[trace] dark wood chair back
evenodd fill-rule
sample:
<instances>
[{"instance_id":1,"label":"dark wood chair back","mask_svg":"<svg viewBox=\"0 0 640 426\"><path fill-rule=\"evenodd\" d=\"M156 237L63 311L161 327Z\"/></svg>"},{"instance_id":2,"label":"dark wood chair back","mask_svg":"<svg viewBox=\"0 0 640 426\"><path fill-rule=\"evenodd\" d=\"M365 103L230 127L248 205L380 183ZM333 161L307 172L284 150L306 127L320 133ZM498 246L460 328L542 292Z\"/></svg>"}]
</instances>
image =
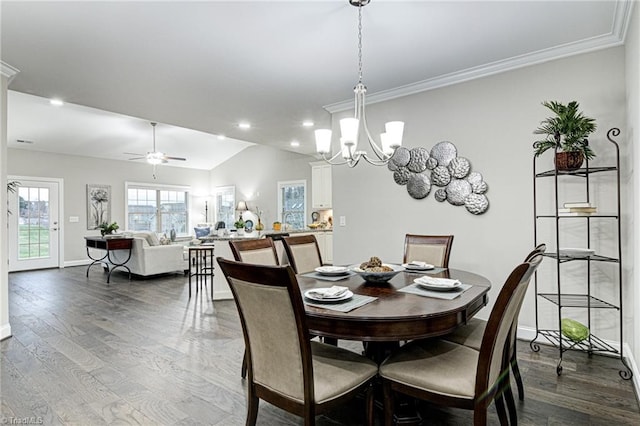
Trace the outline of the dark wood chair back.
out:
<instances>
[{"instance_id":1,"label":"dark wood chair back","mask_svg":"<svg viewBox=\"0 0 640 426\"><path fill-rule=\"evenodd\" d=\"M279 265L277 253L272 239L268 238L261 238L263 239L249 240L230 240L229 243L235 260L246 263L275 266Z\"/></svg>"},{"instance_id":2,"label":"dark wood chair back","mask_svg":"<svg viewBox=\"0 0 640 426\"><path fill-rule=\"evenodd\" d=\"M284 249L289 262L297 274L307 273L313 271L314 269L323 265L322 258L316 238L312 235L302 235L300 236L291 236L283 238Z\"/></svg>"},{"instance_id":3,"label":"dark wood chair back","mask_svg":"<svg viewBox=\"0 0 640 426\"><path fill-rule=\"evenodd\" d=\"M405 238L404 255L403 262L408 263L415 261L422 261L433 265L437 267L441 267L448 268L452 244L454 235L443 235L439 236L433 235L426 235L406 234Z\"/></svg>"}]
</instances>

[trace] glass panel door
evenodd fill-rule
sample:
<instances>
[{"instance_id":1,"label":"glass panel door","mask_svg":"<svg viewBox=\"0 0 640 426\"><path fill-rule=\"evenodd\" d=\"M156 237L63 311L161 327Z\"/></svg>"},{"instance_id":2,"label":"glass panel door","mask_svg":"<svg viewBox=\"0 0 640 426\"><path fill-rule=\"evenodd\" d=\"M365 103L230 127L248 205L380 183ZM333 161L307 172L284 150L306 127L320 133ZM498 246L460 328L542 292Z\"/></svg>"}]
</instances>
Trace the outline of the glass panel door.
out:
<instances>
[{"instance_id":1,"label":"glass panel door","mask_svg":"<svg viewBox=\"0 0 640 426\"><path fill-rule=\"evenodd\" d=\"M9 262L9 271L15 271L55 267L59 267L59 255L58 250L59 244L58 199L58 183L23 180L18 180L18 185L15 191L9 194L9 233L10 237Z\"/></svg>"}]
</instances>

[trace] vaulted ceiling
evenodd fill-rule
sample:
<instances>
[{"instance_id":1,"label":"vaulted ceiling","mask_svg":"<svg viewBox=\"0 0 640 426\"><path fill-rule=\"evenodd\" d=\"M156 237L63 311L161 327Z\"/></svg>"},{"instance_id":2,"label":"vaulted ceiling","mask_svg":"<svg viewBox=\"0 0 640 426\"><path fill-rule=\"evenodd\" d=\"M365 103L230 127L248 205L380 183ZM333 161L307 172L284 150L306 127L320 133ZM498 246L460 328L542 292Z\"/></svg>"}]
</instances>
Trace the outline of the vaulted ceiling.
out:
<instances>
[{"instance_id":1,"label":"vaulted ceiling","mask_svg":"<svg viewBox=\"0 0 640 426\"><path fill-rule=\"evenodd\" d=\"M189 161L172 165L208 169L254 142L307 154L314 153L313 127L302 127L303 120L313 121L316 128L330 126L330 112L351 108L353 86L357 80L357 9L344 0L152 2L1 2L1 62L19 71L10 83L8 137L9 147L127 160L125 153L151 151L151 121L157 121L157 149ZM368 88L368 102L380 101L562 57L623 44L633 1L415 1L373 0L363 10L363 80ZM67 103L62 108L49 105L48 98L58 98ZM251 122L251 129L239 129L238 122ZM301 145L296 148L289 145L293 140Z\"/></svg>"}]
</instances>

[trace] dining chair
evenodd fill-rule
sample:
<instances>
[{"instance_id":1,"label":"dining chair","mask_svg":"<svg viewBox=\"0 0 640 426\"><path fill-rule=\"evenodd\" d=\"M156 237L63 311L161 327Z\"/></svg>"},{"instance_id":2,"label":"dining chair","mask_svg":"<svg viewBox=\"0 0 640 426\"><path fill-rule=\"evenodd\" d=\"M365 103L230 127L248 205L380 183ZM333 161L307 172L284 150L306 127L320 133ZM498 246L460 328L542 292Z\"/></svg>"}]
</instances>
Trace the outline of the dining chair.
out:
<instances>
[{"instance_id":1,"label":"dining chair","mask_svg":"<svg viewBox=\"0 0 640 426\"><path fill-rule=\"evenodd\" d=\"M516 266L506 280L497 298L488 320L479 350L441 339L415 340L401 347L387 358L380 366L379 373L383 383L385 412L385 425L391 426L393 422L393 397L396 392L432 402L434 404L474 410L473 425L487 425L487 409L492 400L495 402L501 425L508 424L503 399L505 392L510 391L509 374L509 346L510 332L533 274L540 263L543 255L537 254L529 261ZM513 411L511 419L512 423L517 420Z\"/></svg>"},{"instance_id":2,"label":"dining chair","mask_svg":"<svg viewBox=\"0 0 640 426\"><path fill-rule=\"evenodd\" d=\"M270 238L260 238L262 239L248 240L230 240L229 242L231 250L235 260L247 263L276 266L274 265L279 265L278 258L273 240Z\"/></svg>"},{"instance_id":3,"label":"dining chair","mask_svg":"<svg viewBox=\"0 0 640 426\"><path fill-rule=\"evenodd\" d=\"M473 317L466 325L457 329L452 333L442 337L443 339L479 350L481 345L483 333L484 334L487 322ZM517 350L516 346L517 338L517 316L515 316L510 333L510 364L518 390L518 396L520 400L524 400L524 389L522 377L520 373L517 361ZM525 262L528 262L538 254L542 255L546 250L546 244L542 243L535 247L525 258Z\"/></svg>"},{"instance_id":4,"label":"dining chair","mask_svg":"<svg viewBox=\"0 0 640 426\"><path fill-rule=\"evenodd\" d=\"M438 267L448 268L450 253L454 235L443 235L439 236L431 235L426 235L406 234L405 239L404 254L403 263L409 263L413 261L422 261Z\"/></svg>"},{"instance_id":5,"label":"dining chair","mask_svg":"<svg viewBox=\"0 0 640 426\"><path fill-rule=\"evenodd\" d=\"M296 274L300 274L314 271L314 269L323 265L322 259L318 244L314 235L301 235L297 236L289 236L282 239L286 255L288 260Z\"/></svg>"},{"instance_id":6,"label":"dining chair","mask_svg":"<svg viewBox=\"0 0 640 426\"><path fill-rule=\"evenodd\" d=\"M304 418L304 425L315 425L315 415L321 414L364 392L366 424L373 425L372 379L376 377L378 369L374 362L354 352L334 346L310 340L303 299L292 266L267 266L243 263L219 258L218 263L231 288L239 314L244 336L248 366L247 426L256 424L260 399Z\"/></svg>"},{"instance_id":7,"label":"dining chair","mask_svg":"<svg viewBox=\"0 0 640 426\"><path fill-rule=\"evenodd\" d=\"M274 266L279 265L277 253L272 238L264 238L255 240L230 240L229 242L234 259L241 262L263 265L269 265ZM241 377L246 379L247 371L247 359L245 350L241 371Z\"/></svg>"}]
</instances>

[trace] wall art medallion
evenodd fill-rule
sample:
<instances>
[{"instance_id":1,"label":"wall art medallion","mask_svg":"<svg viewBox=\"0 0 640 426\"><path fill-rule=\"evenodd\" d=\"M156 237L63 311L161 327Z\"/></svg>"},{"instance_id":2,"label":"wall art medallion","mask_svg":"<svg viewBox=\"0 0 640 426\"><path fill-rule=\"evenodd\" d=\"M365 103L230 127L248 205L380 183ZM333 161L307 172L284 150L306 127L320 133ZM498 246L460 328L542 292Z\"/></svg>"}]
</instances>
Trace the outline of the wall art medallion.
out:
<instances>
[{"instance_id":1,"label":"wall art medallion","mask_svg":"<svg viewBox=\"0 0 640 426\"><path fill-rule=\"evenodd\" d=\"M417 147L410 149L399 147L394 153L388 164L388 169L393 172L394 181L399 185L406 185L408 194L415 199L425 199L429 194L433 186L440 187L434 191L434 198L439 202L445 201L454 206L464 206L468 212L477 215L485 213L490 205L486 194L489 185L484 181L482 174L472 170L471 163L467 158L459 156L457 148L452 142L444 141L436 144L429 150L422 147Z\"/></svg>"}]
</instances>

